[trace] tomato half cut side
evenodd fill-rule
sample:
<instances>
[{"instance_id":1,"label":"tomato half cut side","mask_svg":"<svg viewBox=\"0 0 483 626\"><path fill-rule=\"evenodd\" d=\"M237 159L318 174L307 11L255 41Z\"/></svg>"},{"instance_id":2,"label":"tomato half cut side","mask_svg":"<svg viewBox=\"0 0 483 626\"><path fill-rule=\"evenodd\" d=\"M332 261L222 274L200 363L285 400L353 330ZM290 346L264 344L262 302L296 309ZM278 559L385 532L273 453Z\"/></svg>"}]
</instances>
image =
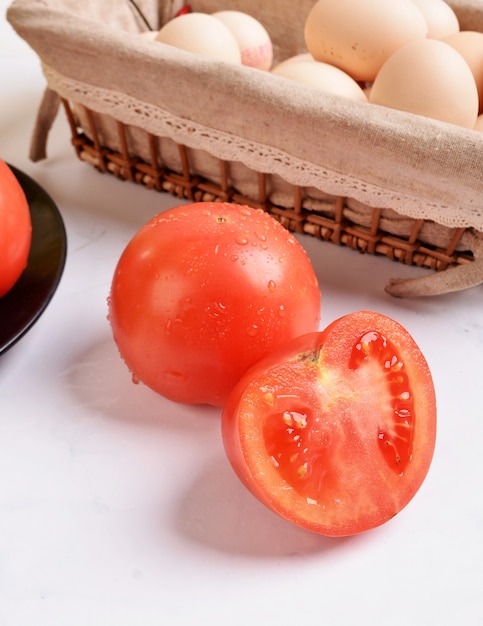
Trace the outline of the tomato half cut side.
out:
<instances>
[{"instance_id":1,"label":"tomato half cut side","mask_svg":"<svg viewBox=\"0 0 483 626\"><path fill-rule=\"evenodd\" d=\"M427 475L434 452L436 433L436 399L431 375L427 362L411 335L396 321L379 313L360 311L338 319L323 331L302 336L258 363L248 371L231 393L222 415L222 433L226 453L235 471L247 488L267 506L286 519L311 531L331 536L346 536L360 533L385 523L405 507L415 495Z\"/></svg>"}]
</instances>

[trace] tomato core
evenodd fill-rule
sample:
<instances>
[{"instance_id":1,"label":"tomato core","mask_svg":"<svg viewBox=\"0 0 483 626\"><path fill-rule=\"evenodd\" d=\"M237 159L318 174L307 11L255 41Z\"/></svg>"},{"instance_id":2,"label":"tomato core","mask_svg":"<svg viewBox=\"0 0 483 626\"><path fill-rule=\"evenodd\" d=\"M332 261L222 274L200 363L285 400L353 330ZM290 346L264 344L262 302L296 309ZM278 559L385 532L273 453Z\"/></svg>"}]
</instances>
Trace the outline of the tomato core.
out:
<instances>
[{"instance_id":1,"label":"tomato core","mask_svg":"<svg viewBox=\"0 0 483 626\"><path fill-rule=\"evenodd\" d=\"M413 395L403 360L392 343L383 335L375 331L371 331L364 334L354 346L349 363L349 369L356 370L374 360L381 369L387 384L390 396L390 406L393 418L385 427L381 427L377 434L379 448L390 468L399 475L403 474L412 456L412 452L414 429L414 406Z\"/></svg>"},{"instance_id":2,"label":"tomato core","mask_svg":"<svg viewBox=\"0 0 483 626\"><path fill-rule=\"evenodd\" d=\"M303 397L301 390L297 389L297 403L293 404L294 394L283 394L269 397L266 402L273 405L274 411L266 417L263 429L264 442L267 452L280 475L296 492L315 503L320 497L321 492L331 490L337 483L337 467L332 461L336 448L340 448L352 433L346 432L342 438L339 431L347 429L343 421L339 429L330 429L331 413L350 415L353 421L362 420L350 406L354 397L364 395L364 385L354 382L380 379L383 410L377 417L369 415L364 418L370 420L373 440L388 467L398 476L402 477L412 457L414 429L414 406L413 397L403 359L393 344L381 333L370 330L357 338L349 356L348 369L354 373L354 381L349 384L324 370L324 352L300 355L300 363L313 363L319 372L318 379L319 396L315 402L318 410L314 410L314 398L309 396ZM362 392L354 387L362 387Z\"/></svg>"}]
</instances>

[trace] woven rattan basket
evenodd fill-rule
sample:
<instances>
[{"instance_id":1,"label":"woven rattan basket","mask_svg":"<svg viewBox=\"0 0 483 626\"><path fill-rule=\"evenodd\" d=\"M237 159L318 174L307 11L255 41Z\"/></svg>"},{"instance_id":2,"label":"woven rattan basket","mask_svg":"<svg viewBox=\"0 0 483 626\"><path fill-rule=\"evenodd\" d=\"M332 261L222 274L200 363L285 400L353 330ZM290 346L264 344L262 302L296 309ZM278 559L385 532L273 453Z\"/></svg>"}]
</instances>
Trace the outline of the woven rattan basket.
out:
<instances>
[{"instance_id":1,"label":"woven rattan basket","mask_svg":"<svg viewBox=\"0 0 483 626\"><path fill-rule=\"evenodd\" d=\"M269 211L288 228L326 241L435 270L420 278L393 282L386 289L395 296L432 295L476 286L483 283L483 134L425 118L324 94L263 71L206 59L139 36L149 23L154 30L174 16L181 6L174 0L137 0L137 8L127 0L15 0L7 12L8 21L38 54L48 84L33 135L31 156L35 161L44 157L48 131L61 104L70 124L73 145L80 159L107 173L182 198L196 200L223 200L249 204ZM304 51L303 24L314 1L194 0L190 9L209 13L223 8L243 10L260 20L272 36L275 62ZM478 0L451 2L463 30L483 30L483 8Z\"/></svg>"}]
</instances>

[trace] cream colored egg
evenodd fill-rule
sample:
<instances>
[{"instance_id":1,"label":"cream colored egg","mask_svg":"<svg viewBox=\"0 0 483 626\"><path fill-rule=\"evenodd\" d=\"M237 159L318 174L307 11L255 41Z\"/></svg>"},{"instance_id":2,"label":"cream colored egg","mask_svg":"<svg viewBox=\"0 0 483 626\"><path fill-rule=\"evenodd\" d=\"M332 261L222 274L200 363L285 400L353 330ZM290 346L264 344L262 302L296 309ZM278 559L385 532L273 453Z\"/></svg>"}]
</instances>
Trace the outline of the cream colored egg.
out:
<instances>
[{"instance_id":1,"label":"cream colored egg","mask_svg":"<svg viewBox=\"0 0 483 626\"><path fill-rule=\"evenodd\" d=\"M310 61L294 61L289 63L283 62L271 70L276 75L309 85L325 92L335 94L367 103L367 99L361 87L348 74L336 67L326 63L308 60Z\"/></svg>"},{"instance_id":2,"label":"cream colored egg","mask_svg":"<svg viewBox=\"0 0 483 626\"><path fill-rule=\"evenodd\" d=\"M483 33L475 31L461 31L445 38L444 41L460 53L468 64L474 76L477 87L479 99L479 112L483 114Z\"/></svg>"},{"instance_id":3,"label":"cream colored egg","mask_svg":"<svg viewBox=\"0 0 483 626\"><path fill-rule=\"evenodd\" d=\"M335 65L349 74L357 81L373 81L381 66L392 53L407 42L414 39L426 37L427 29L426 22L421 12L411 0L318 0L311 9L305 23L304 34L306 47L316 60L326 62Z\"/></svg>"},{"instance_id":4,"label":"cream colored egg","mask_svg":"<svg viewBox=\"0 0 483 626\"><path fill-rule=\"evenodd\" d=\"M139 33L139 36L143 38L144 39L150 40L154 40L157 38L159 31L157 30L153 30L151 31L146 31Z\"/></svg>"},{"instance_id":5,"label":"cream colored egg","mask_svg":"<svg viewBox=\"0 0 483 626\"><path fill-rule=\"evenodd\" d=\"M197 12L192 12L177 16L165 24L160 30L156 38L157 41L194 53L231 63L241 64L241 55L238 43L234 35L222 22L211 15Z\"/></svg>"},{"instance_id":6,"label":"cream colored egg","mask_svg":"<svg viewBox=\"0 0 483 626\"><path fill-rule=\"evenodd\" d=\"M370 100L370 96L372 88L372 83L367 83L363 88L364 94L365 94L368 101Z\"/></svg>"},{"instance_id":7,"label":"cream colored egg","mask_svg":"<svg viewBox=\"0 0 483 626\"><path fill-rule=\"evenodd\" d=\"M410 42L396 51L385 63L379 72L373 84L370 95L370 102L473 129L478 113L478 95L476 85L471 70L461 55L446 43L435 39L424 39Z\"/></svg>"},{"instance_id":8,"label":"cream colored egg","mask_svg":"<svg viewBox=\"0 0 483 626\"><path fill-rule=\"evenodd\" d=\"M300 53L287 58L278 63L276 67L279 68L283 66L283 65L287 65L292 63L305 62L315 62L315 60L311 54L307 52L303 52L305 53Z\"/></svg>"},{"instance_id":9,"label":"cream colored egg","mask_svg":"<svg viewBox=\"0 0 483 626\"><path fill-rule=\"evenodd\" d=\"M460 31L459 21L453 9L443 0L412 0L421 11L426 21L428 29L428 37L438 39L442 39L447 36Z\"/></svg>"},{"instance_id":10,"label":"cream colored egg","mask_svg":"<svg viewBox=\"0 0 483 626\"><path fill-rule=\"evenodd\" d=\"M474 129L475 130L476 130L479 132L483 132L483 114L482 114L478 116Z\"/></svg>"},{"instance_id":11,"label":"cream colored egg","mask_svg":"<svg viewBox=\"0 0 483 626\"><path fill-rule=\"evenodd\" d=\"M242 64L248 66L264 70L270 69L273 59L273 48L271 39L269 33L261 23L252 16L240 11L232 10L224 10L213 13L212 15L223 22L234 35L240 48Z\"/></svg>"}]
</instances>

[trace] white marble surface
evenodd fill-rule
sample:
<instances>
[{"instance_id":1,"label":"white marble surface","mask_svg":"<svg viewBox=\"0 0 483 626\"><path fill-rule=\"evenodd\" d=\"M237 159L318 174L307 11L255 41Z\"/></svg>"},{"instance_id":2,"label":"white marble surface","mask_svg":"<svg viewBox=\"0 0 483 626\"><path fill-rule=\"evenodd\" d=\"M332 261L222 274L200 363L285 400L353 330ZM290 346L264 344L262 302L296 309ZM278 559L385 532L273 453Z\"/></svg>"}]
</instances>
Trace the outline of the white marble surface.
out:
<instances>
[{"instance_id":1,"label":"white marble surface","mask_svg":"<svg viewBox=\"0 0 483 626\"><path fill-rule=\"evenodd\" d=\"M0 626L135 626L215 624L238 626L252 624L352 626L358 624L441 626L483 624L483 529L482 462L483 288L433 299L395 300L382 290L390 276L413 275L421 271L304 238L323 289L323 325L352 310L372 307L401 321L418 341L433 371L439 406L439 431L433 466L420 492L402 513L379 529L352 539L331 540L309 534L275 517L254 500L238 482L225 459L220 439L218 410L177 406L132 383L115 350L106 318L106 298L117 257L137 228L153 214L177 201L98 173L75 158L63 117L56 121L49 143L49 159L36 165L28 160L28 143L44 82L36 56L17 38L3 17L7 2L0 0L0 156L36 179L56 201L65 221L69 243L67 263L60 287L45 313L31 331L0 359Z\"/></svg>"}]
</instances>

